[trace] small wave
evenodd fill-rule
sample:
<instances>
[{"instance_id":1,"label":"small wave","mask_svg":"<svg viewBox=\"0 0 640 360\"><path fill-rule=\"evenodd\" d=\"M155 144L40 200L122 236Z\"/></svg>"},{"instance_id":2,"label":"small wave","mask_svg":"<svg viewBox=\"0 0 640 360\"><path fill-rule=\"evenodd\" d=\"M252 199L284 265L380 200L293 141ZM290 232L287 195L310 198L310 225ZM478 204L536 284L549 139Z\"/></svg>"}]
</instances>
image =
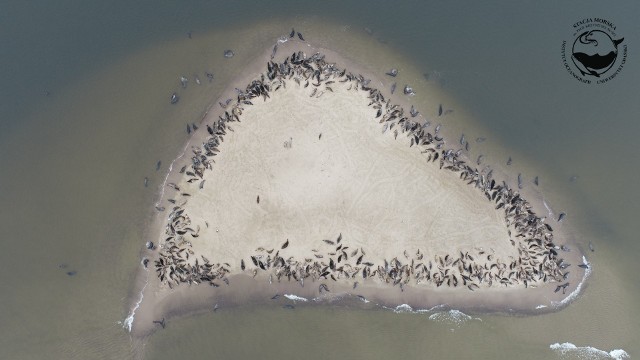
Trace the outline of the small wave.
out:
<instances>
[{"instance_id":1,"label":"small wave","mask_svg":"<svg viewBox=\"0 0 640 360\"><path fill-rule=\"evenodd\" d=\"M576 299L579 294L584 283L591 273L592 267L584 255L583 256L583 263L589 265L586 269L582 279L578 285L575 290L562 300L558 302L552 300L551 305L557 308L558 307L563 306L567 304Z\"/></svg>"},{"instance_id":2,"label":"small wave","mask_svg":"<svg viewBox=\"0 0 640 360\"><path fill-rule=\"evenodd\" d=\"M123 328L127 329L127 331L131 332L132 327L132 323L133 323L136 310L138 309L143 299L144 295L144 291L148 284L148 279L144 286L140 292L140 298L136 303L128 317L124 320L123 324Z\"/></svg>"},{"instance_id":3,"label":"small wave","mask_svg":"<svg viewBox=\"0 0 640 360\"><path fill-rule=\"evenodd\" d=\"M394 312L399 313L411 313L413 312L413 308L410 305L406 304L402 304L397 306L393 309Z\"/></svg>"},{"instance_id":4,"label":"small wave","mask_svg":"<svg viewBox=\"0 0 640 360\"><path fill-rule=\"evenodd\" d=\"M431 312L436 310L443 309L447 307L447 304L438 304L440 305L436 305L429 309L425 309L417 310L417 312Z\"/></svg>"},{"instance_id":5,"label":"small wave","mask_svg":"<svg viewBox=\"0 0 640 360\"><path fill-rule=\"evenodd\" d=\"M329 303L334 303L342 301L345 297L347 295L343 294L342 294L325 293L311 299L311 301L318 303L322 302Z\"/></svg>"},{"instance_id":6,"label":"small wave","mask_svg":"<svg viewBox=\"0 0 640 360\"><path fill-rule=\"evenodd\" d=\"M290 300L297 301L301 301L306 302L309 300L306 298L291 294L284 294L284 298L285 297Z\"/></svg>"},{"instance_id":7,"label":"small wave","mask_svg":"<svg viewBox=\"0 0 640 360\"><path fill-rule=\"evenodd\" d=\"M547 210L548 211L548 215L552 218L554 218L554 215L552 210L543 198L543 204Z\"/></svg>"},{"instance_id":8,"label":"small wave","mask_svg":"<svg viewBox=\"0 0 640 360\"><path fill-rule=\"evenodd\" d=\"M429 319L435 321L445 323L451 325L455 325L459 326L469 321L476 320L483 321L479 318L474 318L458 310L453 309L448 311L440 312L435 313L429 316Z\"/></svg>"},{"instance_id":9,"label":"small wave","mask_svg":"<svg viewBox=\"0 0 640 360\"><path fill-rule=\"evenodd\" d=\"M445 304L440 304L428 309L413 309L410 305L406 304L402 304L395 307L382 306L382 308L398 313L412 313L419 314L428 313L438 309L442 309L448 306ZM364 299L364 297L358 296L361 300L365 302L369 302L368 300Z\"/></svg>"},{"instance_id":10,"label":"small wave","mask_svg":"<svg viewBox=\"0 0 640 360\"><path fill-rule=\"evenodd\" d=\"M534 309L540 309L548 307L545 305L539 305Z\"/></svg>"},{"instance_id":11,"label":"small wave","mask_svg":"<svg viewBox=\"0 0 640 360\"><path fill-rule=\"evenodd\" d=\"M416 313L410 305L406 304L402 304L395 307L381 306L383 309L390 310L396 313Z\"/></svg>"},{"instance_id":12,"label":"small wave","mask_svg":"<svg viewBox=\"0 0 640 360\"><path fill-rule=\"evenodd\" d=\"M158 206L160 205L164 197L165 193L165 188L167 184L168 179L173 169L175 162L182 158L185 154L186 152L190 142L188 141L185 145L181 152L170 164L168 170L162 183L162 185L159 199L156 203L155 205Z\"/></svg>"},{"instance_id":13,"label":"small wave","mask_svg":"<svg viewBox=\"0 0 640 360\"><path fill-rule=\"evenodd\" d=\"M574 359L572 358L581 359L609 359L622 360L630 358L629 354L625 351L621 349L616 349L608 352L589 346L579 347L571 343L566 342L564 343L555 343L550 345L550 349L555 351L560 354L563 358Z\"/></svg>"}]
</instances>

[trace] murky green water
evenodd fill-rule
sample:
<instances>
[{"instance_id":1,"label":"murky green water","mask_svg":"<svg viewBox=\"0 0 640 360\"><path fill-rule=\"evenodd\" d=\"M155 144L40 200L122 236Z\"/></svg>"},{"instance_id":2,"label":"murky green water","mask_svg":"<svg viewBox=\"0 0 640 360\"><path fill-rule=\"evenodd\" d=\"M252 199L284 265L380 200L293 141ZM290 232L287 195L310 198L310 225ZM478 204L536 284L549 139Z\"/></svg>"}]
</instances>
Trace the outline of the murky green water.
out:
<instances>
[{"instance_id":1,"label":"murky green water","mask_svg":"<svg viewBox=\"0 0 640 360\"><path fill-rule=\"evenodd\" d=\"M276 357L341 358L474 358L507 359L576 358L550 350L550 344L566 342L606 350L623 349L634 358L639 352L640 312L636 311L640 296L636 259L640 252L636 214L640 213L640 194L636 186L640 165L637 147L640 73L635 63L640 46L637 4L531 3L470 2L457 4L416 2L393 5L388 2L224 2L9 2L0 7L0 60L2 116L0 122L0 221L2 249L0 253L0 359L124 359L140 353L151 359L210 357L221 358ZM404 314L359 309L304 307L289 311L279 308L221 308L218 312L174 321L141 344L133 341L123 329L145 229L163 172L186 140L185 123L199 121L210 103L258 52L293 26L304 33L308 41L331 47L357 62L374 67L386 61L409 74L402 80L413 83L438 82L442 91L436 95L476 122L452 121L443 125L452 134L465 133L468 138L487 137L487 142L471 150L498 164L513 156L514 170L530 178L539 174L543 192L554 211L567 211L567 221L585 249L591 239L597 252L588 254L595 270L583 297L560 313L534 317L481 316L457 322L429 320L429 314ZM627 65L617 78L605 85L586 86L573 79L562 66L560 47L576 20L595 15L615 22L629 49ZM191 82L185 91L179 88L178 76L200 76L202 85ZM181 101L172 107L168 100L173 91L180 91ZM231 47L237 54L232 60L222 58L222 52ZM216 74L213 82L206 81L205 70ZM161 171L154 171L158 159L162 161ZM146 176L151 180L148 189L142 183Z\"/></svg>"}]
</instances>

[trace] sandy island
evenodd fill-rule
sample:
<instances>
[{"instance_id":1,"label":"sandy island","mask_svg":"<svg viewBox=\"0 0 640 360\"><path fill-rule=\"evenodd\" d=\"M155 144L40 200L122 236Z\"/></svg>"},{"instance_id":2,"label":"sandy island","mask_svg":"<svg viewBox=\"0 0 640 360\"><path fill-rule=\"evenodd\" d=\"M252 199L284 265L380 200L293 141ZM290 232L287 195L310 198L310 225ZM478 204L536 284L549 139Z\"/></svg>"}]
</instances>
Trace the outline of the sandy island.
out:
<instances>
[{"instance_id":1,"label":"sandy island","mask_svg":"<svg viewBox=\"0 0 640 360\"><path fill-rule=\"evenodd\" d=\"M144 258L126 326L135 335L146 335L159 325L151 321L184 314L213 310L215 304L277 303L283 304L303 303L354 299L390 307L408 303L413 309L439 306L477 312L538 313L559 309L577 294L588 269L576 267L584 260L578 250L562 251L560 246L569 241L551 227L552 221L536 215L541 205L527 200L527 192L505 183L502 175L470 159L455 141L447 142L422 115L412 115L404 88L398 87L392 96L386 75L374 76L327 49L317 49L296 39L279 42L276 55L267 66L273 49L269 48L209 111L171 168L157 206L158 212L147 233L155 247L143 251ZM569 275L563 264L573 264Z\"/></svg>"}]
</instances>

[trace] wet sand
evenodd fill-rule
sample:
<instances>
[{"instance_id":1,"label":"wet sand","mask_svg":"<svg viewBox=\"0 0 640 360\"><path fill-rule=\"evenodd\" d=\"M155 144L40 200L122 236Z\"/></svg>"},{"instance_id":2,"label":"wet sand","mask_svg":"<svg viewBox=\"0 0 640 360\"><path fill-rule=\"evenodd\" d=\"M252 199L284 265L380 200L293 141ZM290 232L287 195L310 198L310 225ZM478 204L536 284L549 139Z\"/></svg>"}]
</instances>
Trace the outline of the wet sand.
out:
<instances>
[{"instance_id":1,"label":"wet sand","mask_svg":"<svg viewBox=\"0 0 640 360\"><path fill-rule=\"evenodd\" d=\"M193 155L209 137L206 127L226 112L218 103L238 97L235 88L242 89L265 72L271 47L213 105L185 147L185 153L173 163L165 184L161 193L158 215L150 225L148 237L157 247L142 254L149 259L148 268L141 268L138 280L140 292L133 295L132 333L142 336L157 327L151 320L212 310L214 304L225 305L287 301L283 294L329 300L346 294L361 295L373 303L390 307L406 303L415 308L429 308L442 304L454 309L511 313L539 313L563 307L561 301L574 291L585 272L575 266L582 261L578 249L558 253L572 265L568 288L554 293L559 281L502 284L474 281L479 286L468 288L460 276L448 279L415 281L422 269L451 268L454 273L463 261L486 266L513 261L522 257L509 231L504 208L496 209L496 202L488 200L480 189L460 179L460 173L443 169L423 145L414 145L409 137L397 127L385 130L366 90L354 90L354 81L300 79L300 84L291 79L267 97L258 96L245 105L237 120L230 123L209 168L200 175L187 173ZM372 80L365 87L378 88L384 96L403 109L409 122L422 122L439 117L437 103L414 118L409 113L410 105L400 83L393 96L388 89L394 78L381 74L371 74L327 49L315 49L296 39L280 44L274 61L281 62L295 51L304 51L307 57L319 51L338 67ZM161 282L155 270L166 266L159 262L163 253L182 258L187 265L210 263L220 277L198 284L168 282L169 269ZM317 274L302 281L282 274L280 281L270 265L277 253L285 262L318 263L333 276ZM411 266L411 276L388 283L375 274L376 268L393 266L396 258L399 267ZM185 239L167 241L167 217L172 211L176 219L174 206L179 206L180 230ZM517 191L513 176L494 168L493 178L500 184L505 179ZM554 231L555 243L572 245L571 234ZM447 139L442 149L460 149L455 139ZM542 204L533 200L532 207L537 214L546 214ZM522 190L522 198L540 199L540 195ZM375 272L364 280L361 271L366 267ZM459 158L481 169L462 152ZM330 292L319 289L319 284L326 284ZM426 129L434 134L434 123Z\"/></svg>"}]
</instances>

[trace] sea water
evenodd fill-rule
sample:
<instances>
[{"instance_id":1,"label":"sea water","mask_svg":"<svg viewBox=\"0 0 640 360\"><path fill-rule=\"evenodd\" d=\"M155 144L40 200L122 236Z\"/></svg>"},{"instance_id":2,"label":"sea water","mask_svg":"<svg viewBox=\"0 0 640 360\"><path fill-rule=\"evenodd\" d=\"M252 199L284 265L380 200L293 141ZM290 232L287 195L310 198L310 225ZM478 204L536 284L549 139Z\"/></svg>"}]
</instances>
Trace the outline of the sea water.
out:
<instances>
[{"instance_id":1,"label":"sea water","mask_svg":"<svg viewBox=\"0 0 640 360\"><path fill-rule=\"evenodd\" d=\"M635 275L640 246L636 240L640 195L635 185L640 169L637 147L640 71L632 65L638 45L638 5L630 1L612 8L596 2L576 4L477 2L449 4L438 2L266 2L218 3L200 0L187 3L34 1L5 4L0 15L3 23L1 68L0 170L1 229L0 358L40 359L191 358L204 355L225 358L275 358L304 352L310 358L435 358L541 359L622 358L638 354L640 286ZM371 67L388 59L388 68L398 67L402 81L419 88L421 82L434 82L442 89L436 95L445 107L467 115L473 122L438 120L454 141L463 132L469 140L486 136L485 143L470 142L474 155L484 154L488 163L502 163L511 155L514 175L520 172L529 180L539 175L541 191L553 212L569 214L561 226L571 226L594 270L581 296L563 311L541 316L517 317L451 313L436 309L425 313L354 307L304 306L289 311L277 306L225 308L203 315L168 321L166 328L141 341L130 338L125 325L132 299L140 297L132 291L147 223L170 163L184 149L186 123L198 122L213 100L264 45L289 32L293 26L310 41L332 47L350 59ZM629 63L613 81L600 86L587 86L573 79L563 67L559 48L575 22L587 16L611 18L629 48ZM168 103L173 91L181 94L177 105ZM186 90L180 87L179 76L191 78ZM235 58L224 59L225 49L234 49ZM203 72L213 71L215 80L209 83ZM453 321L469 317L483 321ZM591 240L596 252L587 250ZM203 84L192 81L197 74Z\"/></svg>"}]
</instances>

